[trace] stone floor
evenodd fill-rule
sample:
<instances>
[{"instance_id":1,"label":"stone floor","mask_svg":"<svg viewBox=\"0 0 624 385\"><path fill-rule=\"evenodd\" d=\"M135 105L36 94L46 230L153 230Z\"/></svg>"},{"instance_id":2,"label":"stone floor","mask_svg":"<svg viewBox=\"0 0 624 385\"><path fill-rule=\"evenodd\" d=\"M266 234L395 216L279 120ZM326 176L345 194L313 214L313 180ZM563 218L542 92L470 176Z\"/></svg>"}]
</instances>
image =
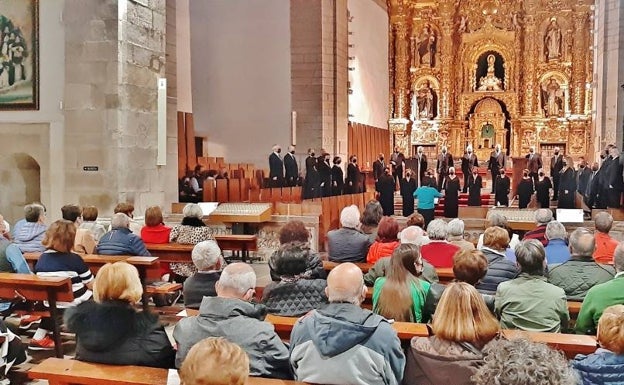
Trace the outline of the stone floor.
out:
<instances>
[{"instance_id":1,"label":"stone floor","mask_svg":"<svg viewBox=\"0 0 624 385\"><path fill-rule=\"evenodd\" d=\"M32 385L39 385L48 384L48 381L29 380L27 374L28 370L45 359L54 356L54 351L33 351L27 350L29 358L27 362L11 370L7 376L11 385L21 385L25 384ZM27 331L18 329L19 319L15 317L10 317L5 320L11 329L15 331L21 338L23 343L27 346L38 326L34 325ZM257 286L266 286L270 281L269 269L267 264L259 263L252 264L257 276ZM65 358L73 358L75 353L75 340L73 334L63 333L62 336L63 343L62 344ZM161 321L165 326L165 330L173 342L172 335L173 329L177 320L175 316L167 315L162 315ZM183 310L183 305L179 303L180 310Z\"/></svg>"}]
</instances>

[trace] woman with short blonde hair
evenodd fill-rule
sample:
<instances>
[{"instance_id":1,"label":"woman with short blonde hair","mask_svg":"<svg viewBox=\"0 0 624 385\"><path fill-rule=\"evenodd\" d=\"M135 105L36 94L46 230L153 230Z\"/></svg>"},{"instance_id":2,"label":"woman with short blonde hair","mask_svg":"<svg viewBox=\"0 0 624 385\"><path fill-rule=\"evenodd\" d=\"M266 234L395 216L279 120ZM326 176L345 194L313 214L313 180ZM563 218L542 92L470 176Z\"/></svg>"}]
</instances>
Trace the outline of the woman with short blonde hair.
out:
<instances>
[{"instance_id":1,"label":"woman with short blonde hair","mask_svg":"<svg viewBox=\"0 0 624 385\"><path fill-rule=\"evenodd\" d=\"M244 385L249 377L249 358L243 349L237 345L232 343L221 337L217 338L211 337L203 340L194 345L190 350L183 363L179 371L180 380L181 385Z\"/></svg>"},{"instance_id":2,"label":"woman with short blonde hair","mask_svg":"<svg viewBox=\"0 0 624 385\"><path fill-rule=\"evenodd\" d=\"M174 368L175 352L157 316L149 312L137 312L134 307L141 297L143 292L137 268L123 261L104 265L98 272L94 287L94 302L85 302L65 313L65 323L69 331L76 334L76 358L84 361L115 365L133 365L166 368Z\"/></svg>"},{"instance_id":3,"label":"woman with short blonde hair","mask_svg":"<svg viewBox=\"0 0 624 385\"><path fill-rule=\"evenodd\" d=\"M433 385L440 384L467 385L472 384L470 377L483 362L482 349L498 335L500 326L497 320L488 309L482 297L473 286L463 282L450 283L444 292L434 315L432 327L434 335L429 337L414 337L408 350L405 373L403 384Z\"/></svg>"}]
</instances>

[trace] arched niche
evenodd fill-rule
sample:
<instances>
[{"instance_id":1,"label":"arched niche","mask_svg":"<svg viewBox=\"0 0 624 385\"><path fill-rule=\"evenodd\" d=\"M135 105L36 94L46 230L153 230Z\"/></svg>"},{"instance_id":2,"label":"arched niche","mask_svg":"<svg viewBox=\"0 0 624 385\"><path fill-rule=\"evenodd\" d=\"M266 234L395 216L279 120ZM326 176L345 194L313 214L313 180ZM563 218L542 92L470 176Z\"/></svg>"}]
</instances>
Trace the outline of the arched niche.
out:
<instances>
[{"instance_id":1,"label":"arched niche","mask_svg":"<svg viewBox=\"0 0 624 385\"><path fill-rule=\"evenodd\" d=\"M540 109L544 117L557 118L568 116L570 112L570 103L569 80L565 74L557 71L549 71L539 76L539 91Z\"/></svg>"},{"instance_id":2,"label":"arched niche","mask_svg":"<svg viewBox=\"0 0 624 385\"><path fill-rule=\"evenodd\" d=\"M23 206L29 203L41 201L41 169L39 163L31 156L25 153L12 153L14 154L0 155L0 183L3 187L0 191L0 211L10 222L23 217Z\"/></svg>"}]
</instances>

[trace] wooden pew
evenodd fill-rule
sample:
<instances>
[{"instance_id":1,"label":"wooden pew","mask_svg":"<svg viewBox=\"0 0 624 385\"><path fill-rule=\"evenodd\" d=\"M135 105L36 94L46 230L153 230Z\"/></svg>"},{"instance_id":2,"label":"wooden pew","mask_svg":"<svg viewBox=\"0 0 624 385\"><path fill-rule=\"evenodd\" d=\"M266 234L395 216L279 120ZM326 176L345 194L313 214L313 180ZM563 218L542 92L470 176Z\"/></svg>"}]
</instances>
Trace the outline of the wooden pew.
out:
<instances>
[{"instance_id":1,"label":"wooden pew","mask_svg":"<svg viewBox=\"0 0 624 385\"><path fill-rule=\"evenodd\" d=\"M58 322L59 313L57 307L57 301L68 302L72 302L74 299L71 282L70 278L52 277L37 277L36 275L24 274L0 273L0 298L13 300L16 296L21 296L28 300L37 301L48 301L49 305L51 318L53 322L53 337L55 344L55 352L57 357L63 357L60 330L60 326Z\"/></svg>"},{"instance_id":2,"label":"wooden pew","mask_svg":"<svg viewBox=\"0 0 624 385\"><path fill-rule=\"evenodd\" d=\"M577 354L589 354L594 352L597 347L595 337L591 336L570 334L531 332L527 332L516 330L503 330L502 333L507 339L520 338L526 338L532 341L545 343L552 348L560 350L565 353L568 358L572 358ZM414 337L421 337L429 335L426 324L421 324L402 322L394 322L392 326L403 343L407 343ZM267 315L265 320L273 324L278 335L285 340L289 339L291 331L298 318L294 317L286 317L271 315Z\"/></svg>"},{"instance_id":3,"label":"wooden pew","mask_svg":"<svg viewBox=\"0 0 624 385\"><path fill-rule=\"evenodd\" d=\"M258 251L257 239L257 235L227 235L215 235L215 239L222 250L227 250L237 252L241 252L242 261L246 263L249 258L249 251Z\"/></svg>"},{"instance_id":4,"label":"wooden pew","mask_svg":"<svg viewBox=\"0 0 624 385\"><path fill-rule=\"evenodd\" d=\"M154 256L158 257L161 262L166 263L175 263L177 262L192 263L191 255L194 245L174 243L157 244L147 243L145 245L148 251Z\"/></svg>"},{"instance_id":5,"label":"wooden pew","mask_svg":"<svg viewBox=\"0 0 624 385\"><path fill-rule=\"evenodd\" d=\"M452 268L436 268L436 272L438 276L440 283L448 283L455 279L454 274ZM341 263L328 261L323 261L323 266L324 270L328 272L340 264ZM372 268L373 264L365 263L356 263L354 264L360 268L365 275L371 268Z\"/></svg>"},{"instance_id":6,"label":"wooden pew","mask_svg":"<svg viewBox=\"0 0 624 385\"><path fill-rule=\"evenodd\" d=\"M28 371L29 378L47 380L50 385L161 385L167 385L168 369L135 366L122 366L91 363L68 359L49 358ZM248 385L290 385L303 384L305 383L285 380L250 377L246 383Z\"/></svg>"},{"instance_id":7,"label":"wooden pew","mask_svg":"<svg viewBox=\"0 0 624 385\"><path fill-rule=\"evenodd\" d=\"M324 270L328 272L340 264L341 263L329 261L323 261L323 266ZM355 263L355 265L359 267L365 275L373 266L373 264L365 263Z\"/></svg>"},{"instance_id":8,"label":"wooden pew","mask_svg":"<svg viewBox=\"0 0 624 385\"><path fill-rule=\"evenodd\" d=\"M582 302L576 301L567 301L568 310L570 314L570 318L572 319L576 319L577 318L581 308Z\"/></svg>"}]
</instances>

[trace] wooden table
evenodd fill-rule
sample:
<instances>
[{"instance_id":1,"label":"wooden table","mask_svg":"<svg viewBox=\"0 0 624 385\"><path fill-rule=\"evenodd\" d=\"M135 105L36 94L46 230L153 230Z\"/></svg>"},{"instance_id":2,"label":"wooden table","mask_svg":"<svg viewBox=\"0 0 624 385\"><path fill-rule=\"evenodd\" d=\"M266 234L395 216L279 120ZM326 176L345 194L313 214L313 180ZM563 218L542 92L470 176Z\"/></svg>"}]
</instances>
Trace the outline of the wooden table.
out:
<instances>
[{"instance_id":1,"label":"wooden table","mask_svg":"<svg viewBox=\"0 0 624 385\"><path fill-rule=\"evenodd\" d=\"M241 252L242 261L246 263L249 258L249 251L258 251L257 240L257 235L216 235L215 238L221 250L227 250L235 252Z\"/></svg>"}]
</instances>

